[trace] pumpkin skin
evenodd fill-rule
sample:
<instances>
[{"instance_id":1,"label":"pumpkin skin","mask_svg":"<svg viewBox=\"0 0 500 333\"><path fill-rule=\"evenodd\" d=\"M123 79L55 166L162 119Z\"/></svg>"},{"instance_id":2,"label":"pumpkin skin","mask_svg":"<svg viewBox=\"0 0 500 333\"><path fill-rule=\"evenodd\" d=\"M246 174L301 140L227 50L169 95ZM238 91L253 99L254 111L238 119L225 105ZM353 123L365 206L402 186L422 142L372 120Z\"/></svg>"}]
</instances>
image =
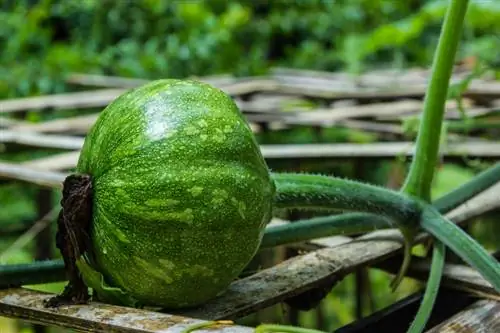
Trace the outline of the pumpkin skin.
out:
<instances>
[{"instance_id":1,"label":"pumpkin skin","mask_svg":"<svg viewBox=\"0 0 500 333\"><path fill-rule=\"evenodd\" d=\"M250 127L231 98L222 91L207 84L191 80L164 79L152 82L123 94L104 109L86 137L77 166L77 172L91 175L93 186L93 203L91 265L94 270L100 273L108 286L119 289L142 304L175 309L200 305L223 292L241 272L258 250L266 224L270 221L275 187ZM85 271L80 271L85 279Z\"/></svg>"}]
</instances>

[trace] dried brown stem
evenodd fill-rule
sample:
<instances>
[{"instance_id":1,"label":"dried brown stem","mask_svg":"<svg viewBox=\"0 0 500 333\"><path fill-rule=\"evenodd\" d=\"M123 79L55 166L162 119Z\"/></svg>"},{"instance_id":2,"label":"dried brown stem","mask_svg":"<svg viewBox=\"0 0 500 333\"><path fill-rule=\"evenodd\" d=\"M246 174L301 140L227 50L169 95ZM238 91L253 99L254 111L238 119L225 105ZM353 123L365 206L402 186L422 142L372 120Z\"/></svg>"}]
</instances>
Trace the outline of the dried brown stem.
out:
<instances>
[{"instance_id":1,"label":"dried brown stem","mask_svg":"<svg viewBox=\"0 0 500 333\"><path fill-rule=\"evenodd\" d=\"M84 282L80 274L76 265L76 260L90 248L90 230L92 215L92 181L90 175L80 174L71 174L65 180L63 186L63 196L61 202L62 209L59 213L58 222L58 230L56 236L56 245L62 254L69 282L62 293L50 299L46 303L46 307L54 307L65 304L79 304L86 303L90 298L87 287Z\"/></svg>"}]
</instances>

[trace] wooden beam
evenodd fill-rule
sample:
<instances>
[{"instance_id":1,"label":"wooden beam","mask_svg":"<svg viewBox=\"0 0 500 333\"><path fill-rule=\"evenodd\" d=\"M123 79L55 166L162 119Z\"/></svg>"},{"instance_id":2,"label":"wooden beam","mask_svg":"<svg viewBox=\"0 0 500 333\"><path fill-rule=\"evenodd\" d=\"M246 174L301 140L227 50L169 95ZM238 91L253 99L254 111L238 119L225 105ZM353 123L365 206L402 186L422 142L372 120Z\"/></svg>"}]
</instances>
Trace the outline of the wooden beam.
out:
<instances>
[{"instance_id":1,"label":"wooden beam","mask_svg":"<svg viewBox=\"0 0 500 333\"><path fill-rule=\"evenodd\" d=\"M82 149L84 138L74 136L53 134L44 134L29 132L14 131L8 130L3 130L0 139L0 143L12 143L29 146L44 148L52 148L74 150Z\"/></svg>"},{"instance_id":2,"label":"wooden beam","mask_svg":"<svg viewBox=\"0 0 500 333\"><path fill-rule=\"evenodd\" d=\"M479 272L468 266L448 263L444 266L441 285L446 286L453 289L472 293L482 297L489 297L500 301L500 295L491 284L480 275ZM414 257L410 266L407 272L407 276L413 278L423 281L427 280L431 269L430 260L419 257ZM376 264L373 266L393 274L397 274L402 261L402 257L397 257Z\"/></svg>"},{"instance_id":3,"label":"wooden beam","mask_svg":"<svg viewBox=\"0 0 500 333\"><path fill-rule=\"evenodd\" d=\"M4 178L9 179L22 181L37 185L46 188L51 188L62 189L62 184L67 175L67 174L59 172L51 171L43 171L32 168L25 167L17 164L7 163L0 162L0 178Z\"/></svg>"},{"instance_id":4,"label":"wooden beam","mask_svg":"<svg viewBox=\"0 0 500 333\"><path fill-rule=\"evenodd\" d=\"M500 331L500 302L491 300L480 300L452 317L444 322L427 331L427 333L494 333Z\"/></svg>"},{"instance_id":5,"label":"wooden beam","mask_svg":"<svg viewBox=\"0 0 500 333\"><path fill-rule=\"evenodd\" d=\"M63 327L83 332L98 332L106 333L110 332L143 333L181 333L187 328L193 325L206 323L206 321L197 319L145 310L114 306L94 302L88 305L81 305L63 306L56 308L45 308L43 302L54 295L26 289L7 289L0 291L0 315L15 318L42 325ZM254 328L226 323L215 325L198 329L195 332L246 333L254 332Z\"/></svg>"},{"instance_id":6,"label":"wooden beam","mask_svg":"<svg viewBox=\"0 0 500 333\"><path fill-rule=\"evenodd\" d=\"M59 94L13 99L0 101L0 113L17 112L30 110L35 111L51 108L61 109L78 108L87 108L102 107L110 103L120 95L126 91L125 89L102 89L100 90Z\"/></svg>"}]
</instances>

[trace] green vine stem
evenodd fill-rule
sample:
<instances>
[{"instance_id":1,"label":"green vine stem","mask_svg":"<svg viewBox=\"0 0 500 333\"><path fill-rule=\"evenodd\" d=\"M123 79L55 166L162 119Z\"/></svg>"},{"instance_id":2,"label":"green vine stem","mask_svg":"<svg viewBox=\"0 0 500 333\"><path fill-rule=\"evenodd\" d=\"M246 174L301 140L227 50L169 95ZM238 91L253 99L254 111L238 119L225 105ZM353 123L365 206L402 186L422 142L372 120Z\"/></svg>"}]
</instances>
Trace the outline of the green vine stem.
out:
<instances>
[{"instance_id":1,"label":"green vine stem","mask_svg":"<svg viewBox=\"0 0 500 333\"><path fill-rule=\"evenodd\" d=\"M32 263L20 264L14 264L0 265L0 288L18 287L26 285L57 282L66 280L66 274L64 264L62 260L49 260L45 261L36 261Z\"/></svg>"},{"instance_id":2,"label":"green vine stem","mask_svg":"<svg viewBox=\"0 0 500 333\"><path fill-rule=\"evenodd\" d=\"M413 240L419 228L421 208L419 201L396 191L381 187L356 181L321 175L274 173L272 177L276 184L277 195L276 208L298 208L314 210L333 210L365 212L381 216L389 219L393 226L398 228L402 233L404 240L404 259L398 274L391 285L395 289L409 267Z\"/></svg>"},{"instance_id":3,"label":"green vine stem","mask_svg":"<svg viewBox=\"0 0 500 333\"><path fill-rule=\"evenodd\" d=\"M497 162L492 166L478 174L474 178L460 186L452 190L435 201L434 206L441 214L446 213L456 208L471 198L487 189L496 183L500 181L500 162Z\"/></svg>"},{"instance_id":4,"label":"green vine stem","mask_svg":"<svg viewBox=\"0 0 500 333\"><path fill-rule=\"evenodd\" d=\"M496 290L500 292L500 263L492 256L478 243L458 226L441 215L436 209L429 205L427 205L422 214L421 227L447 246L462 259L472 267L476 269Z\"/></svg>"},{"instance_id":5,"label":"green vine stem","mask_svg":"<svg viewBox=\"0 0 500 333\"><path fill-rule=\"evenodd\" d=\"M451 0L445 16L432 67L432 73L425 97L423 114L416 140L416 151L407 177L402 187L402 191L429 201L431 187L438 156L441 128L443 121L449 83L453 69L454 57L456 53L461 35L464 18L467 10L468 0Z\"/></svg>"},{"instance_id":6,"label":"green vine stem","mask_svg":"<svg viewBox=\"0 0 500 333\"><path fill-rule=\"evenodd\" d=\"M373 214L361 213L348 213L340 215L298 221L289 224L269 227L264 234L262 246L266 247L284 245L300 241L307 241L319 237L327 237L328 233L317 234L323 227L333 235L344 232L347 225L349 230L354 230L355 227L366 228L367 231L378 225L382 228L384 223L391 227L387 220ZM10 286L16 286L57 282L66 280L63 260L49 260L47 261L36 261L31 263L0 265L0 288L6 288ZM432 205L442 214L447 213L469 199L500 181L500 162L477 175L471 180L437 199ZM327 223L330 218L331 225ZM323 226L316 226L316 223ZM313 222L308 225L308 221Z\"/></svg>"},{"instance_id":7,"label":"green vine stem","mask_svg":"<svg viewBox=\"0 0 500 333\"><path fill-rule=\"evenodd\" d=\"M391 226L389 221L376 215L365 213L350 213L331 216L316 217L314 218L295 221L293 223L267 227L260 248L269 248L281 245L288 244L336 235L350 235L368 232L379 229L385 229Z\"/></svg>"},{"instance_id":8,"label":"green vine stem","mask_svg":"<svg viewBox=\"0 0 500 333\"><path fill-rule=\"evenodd\" d=\"M276 174L272 175L275 181L277 190L276 208L298 208L316 210L356 210L369 213L374 213L389 218L399 228L409 229L416 227L415 230L422 228L443 242L465 261L478 270L480 274L493 285L499 288L500 270L498 262L486 252L484 248L452 222L443 217L434 207L417 198L413 199L395 191L355 181L326 176L299 174ZM405 244L407 250L409 244Z\"/></svg>"},{"instance_id":9,"label":"green vine stem","mask_svg":"<svg viewBox=\"0 0 500 333\"><path fill-rule=\"evenodd\" d=\"M432 256L431 268L423 298L418 311L408 331L410 333L422 332L427 324L429 318L431 314L440 286L441 278L445 263L445 257L446 249L444 243L438 241L434 244Z\"/></svg>"},{"instance_id":10,"label":"green vine stem","mask_svg":"<svg viewBox=\"0 0 500 333\"><path fill-rule=\"evenodd\" d=\"M421 210L420 206L416 201L393 190L352 180L328 176L292 173L271 173L276 185L276 193L275 208L280 209L303 209L319 211L362 212L374 214L391 219L395 226L418 227L419 215Z\"/></svg>"},{"instance_id":11,"label":"green vine stem","mask_svg":"<svg viewBox=\"0 0 500 333\"><path fill-rule=\"evenodd\" d=\"M446 99L448 98L449 83L453 69L455 55L457 50L462 32L463 23L468 5L468 0L451 0L446 13L434 58L431 79L425 96L423 113L416 141L416 152L401 191L427 202L431 202L431 189L437 163L441 140ZM420 306L415 319L409 329L409 333L419 333L424 330L433 308L439 287L445 260L445 244L451 247L454 252L467 262L476 268L494 285L494 279L500 277L500 272L495 261L491 259L483 248L458 227L441 216L439 212L430 207L424 211L420 224L423 228L437 238L433 248L431 269L423 300ZM393 282L393 286L397 286L403 278L410 263L411 254L408 250L404 258L402 267ZM442 232L446 230L451 232L447 235ZM408 237L413 237L410 230Z\"/></svg>"}]
</instances>

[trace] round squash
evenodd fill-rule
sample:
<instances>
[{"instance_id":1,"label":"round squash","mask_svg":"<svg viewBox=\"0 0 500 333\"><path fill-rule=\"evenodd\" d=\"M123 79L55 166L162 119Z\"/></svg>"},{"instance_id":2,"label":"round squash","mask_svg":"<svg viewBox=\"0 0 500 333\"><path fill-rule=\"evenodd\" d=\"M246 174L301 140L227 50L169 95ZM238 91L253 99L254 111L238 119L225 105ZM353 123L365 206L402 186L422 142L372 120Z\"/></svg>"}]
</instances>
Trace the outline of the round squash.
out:
<instances>
[{"instance_id":1,"label":"round squash","mask_svg":"<svg viewBox=\"0 0 500 333\"><path fill-rule=\"evenodd\" d=\"M192 80L165 79L152 82L123 94L104 109L86 137L77 166L77 173L91 175L93 191L90 260L85 261L93 270L80 269L84 278L101 299L106 299L108 290L116 290L142 304L172 308L192 307L203 303L222 293L252 259L259 247L266 224L270 221L275 187L252 131L233 100L221 90L208 84ZM92 275L97 272L101 278L100 287Z\"/></svg>"}]
</instances>

